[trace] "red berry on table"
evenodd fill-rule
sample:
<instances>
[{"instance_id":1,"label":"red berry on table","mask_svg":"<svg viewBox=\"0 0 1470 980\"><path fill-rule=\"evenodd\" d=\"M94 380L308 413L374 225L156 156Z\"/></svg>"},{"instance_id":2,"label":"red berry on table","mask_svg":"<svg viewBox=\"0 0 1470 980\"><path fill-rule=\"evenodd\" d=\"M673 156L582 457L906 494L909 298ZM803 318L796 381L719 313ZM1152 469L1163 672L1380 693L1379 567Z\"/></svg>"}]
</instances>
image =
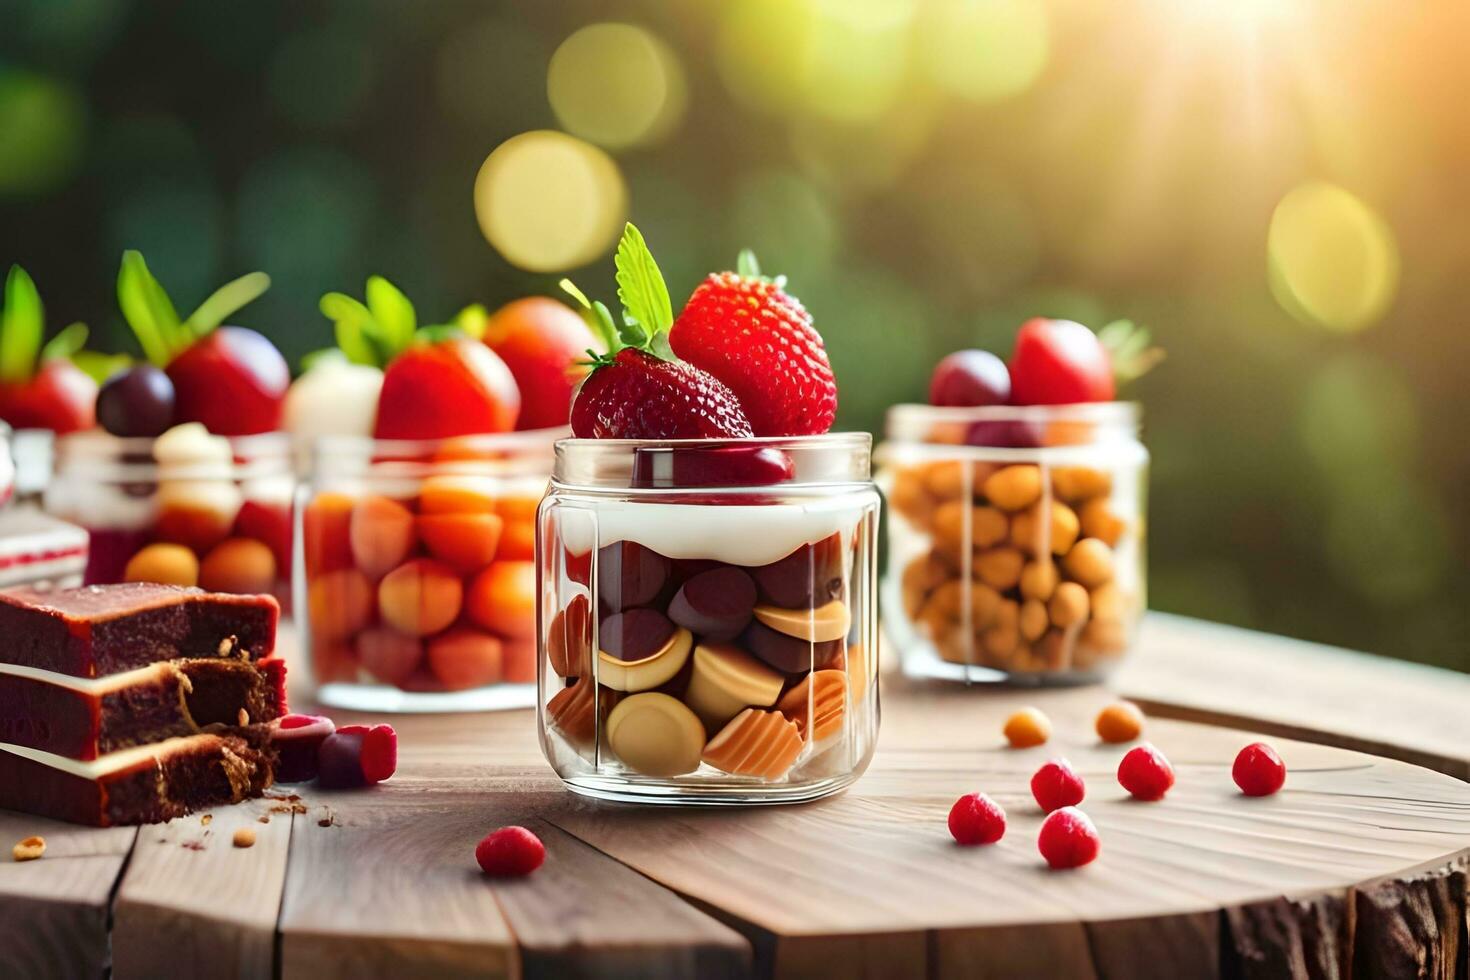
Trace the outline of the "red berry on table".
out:
<instances>
[{"instance_id":1,"label":"red berry on table","mask_svg":"<svg viewBox=\"0 0 1470 980\"><path fill-rule=\"evenodd\" d=\"M1034 318L1023 325L1018 333L1009 366L1012 403L1020 405L1051 405L1111 401L1116 393L1111 357L1096 334L1081 324L1070 321Z\"/></svg>"},{"instance_id":2,"label":"red berry on table","mask_svg":"<svg viewBox=\"0 0 1470 980\"><path fill-rule=\"evenodd\" d=\"M574 403L571 418L573 435L584 438L631 438L654 439L751 437L752 428L736 398L726 386L705 372L685 362L663 360L648 352L625 347L609 363L600 366L585 380Z\"/></svg>"},{"instance_id":3,"label":"red berry on table","mask_svg":"<svg viewBox=\"0 0 1470 980\"><path fill-rule=\"evenodd\" d=\"M1049 813L1066 806L1076 806L1084 800L1085 786L1083 779L1066 759L1054 759L1042 765L1031 778L1030 787L1034 798L1043 811Z\"/></svg>"},{"instance_id":4,"label":"red berry on table","mask_svg":"<svg viewBox=\"0 0 1470 980\"><path fill-rule=\"evenodd\" d=\"M1286 767L1274 749L1265 743L1256 742L1246 746L1239 752L1233 764L1232 777L1244 795L1255 797L1271 795L1282 789L1286 778Z\"/></svg>"},{"instance_id":5,"label":"red berry on table","mask_svg":"<svg viewBox=\"0 0 1470 980\"><path fill-rule=\"evenodd\" d=\"M5 281L3 317L0 321L0 418L16 429L48 429L59 434L92 427L95 420L96 382L68 359L86 341L87 329L80 323L68 326L43 346L44 312L38 291L27 273L18 266L12 266Z\"/></svg>"},{"instance_id":6,"label":"red berry on table","mask_svg":"<svg viewBox=\"0 0 1470 980\"><path fill-rule=\"evenodd\" d=\"M1121 761L1117 773L1118 781L1131 795L1140 800L1153 801L1161 799L1175 783L1175 774L1165 755L1151 744L1145 743L1130 750Z\"/></svg>"},{"instance_id":7,"label":"red berry on table","mask_svg":"<svg viewBox=\"0 0 1470 980\"><path fill-rule=\"evenodd\" d=\"M509 826L500 828L488 834L480 841L475 850L476 861L484 873L493 877L520 877L528 875L540 867L545 860L545 847L536 835L526 828L518 826Z\"/></svg>"},{"instance_id":8,"label":"red berry on table","mask_svg":"<svg viewBox=\"0 0 1470 980\"><path fill-rule=\"evenodd\" d=\"M957 351L946 356L937 365L931 377L929 403L936 406L973 407L1008 404L1011 393L1011 384L1008 369L1000 358L987 351L972 349Z\"/></svg>"},{"instance_id":9,"label":"red berry on table","mask_svg":"<svg viewBox=\"0 0 1470 980\"><path fill-rule=\"evenodd\" d=\"M472 434L509 432L514 428L521 404L520 392L506 363L484 344L461 335L431 343L416 343L397 356L386 368L378 404L374 436L380 439L433 439Z\"/></svg>"},{"instance_id":10,"label":"red berry on table","mask_svg":"<svg viewBox=\"0 0 1470 980\"><path fill-rule=\"evenodd\" d=\"M173 426L176 418L176 401L173 383L164 371L150 364L135 365L115 374L102 384L96 399L97 422L107 432L120 437L157 437Z\"/></svg>"},{"instance_id":11,"label":"red berry on table","mask_svg":"<svg viewBox=\"0 0 1470 980\"><path fill-rule=\"evenodd\" d=\"M762 278L748 253L742 255L742 272L714 273L698 286L673 324L669 339L675 354L721 380L738 397L756 436L788 436L826 433L834 423L838 390L823 342L802 304L784 290L782 281Z\"/></svg>"},{"instance_id":12,"label":"red berry on table","mask_svg":"<svg viewBox=\"0 0 1470 980\"><path fill-rule=\"evenodd\" d=\"M1037 838L1038 850L1052 869L1068 869L1083 866L1095 860L1100 850L1100 837L1090 818L1080 810L1070 805L1052 812L1042 824Z\"/></svg>"},{"instance_id":13,"label":"red berry on table","mask_svg":"<svg viewBox=\"0 0 1470 980\"><path fill-rule=\"evenodd\" d=\"M959 798L953 806L948 817L948 827L956 842L962 845L971 846L995 843L1003 837L1006 827L1006 814L999 804L983 793L972 793Z\"/></svg>"},{"instance_id":14,"label":"red berry on table","mask_svg":"<svg viewBox=\"0 0 1470 980\"><path fill-rule=\"evenodd\" d=\"M589 371L585 364L588 349L600 349L602 344L579 315L561 302L545 297L529 297L509 303L489 318L483 340L506 364L517 382L522 398L521 410L515 428L522 430L567 425L576 383Z\"/></svg>"}]
</instances>

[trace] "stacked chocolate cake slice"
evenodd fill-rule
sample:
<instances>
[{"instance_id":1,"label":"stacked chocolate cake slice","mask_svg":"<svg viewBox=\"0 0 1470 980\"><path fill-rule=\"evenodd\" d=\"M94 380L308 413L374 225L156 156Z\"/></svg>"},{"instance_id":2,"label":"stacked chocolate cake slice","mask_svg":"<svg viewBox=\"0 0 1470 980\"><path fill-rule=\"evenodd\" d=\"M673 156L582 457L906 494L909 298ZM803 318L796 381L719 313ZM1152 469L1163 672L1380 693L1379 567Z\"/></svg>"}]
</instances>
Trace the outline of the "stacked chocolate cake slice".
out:
<instances>
[{"instance_id":1,"label":"stacked chocolate cake slice","mask_svg":"<svg viewBox=\"0 0 1470 980\"><path fill-rule=\"evenodd\" d=\"M99 826L163 821L198 809L259 795L272 782L274 765L267 724L287 712L284 663L274 656L279 606L270 596L236 596L151 583L0 593L0 807Z\"/></svg>"}]
</instances>

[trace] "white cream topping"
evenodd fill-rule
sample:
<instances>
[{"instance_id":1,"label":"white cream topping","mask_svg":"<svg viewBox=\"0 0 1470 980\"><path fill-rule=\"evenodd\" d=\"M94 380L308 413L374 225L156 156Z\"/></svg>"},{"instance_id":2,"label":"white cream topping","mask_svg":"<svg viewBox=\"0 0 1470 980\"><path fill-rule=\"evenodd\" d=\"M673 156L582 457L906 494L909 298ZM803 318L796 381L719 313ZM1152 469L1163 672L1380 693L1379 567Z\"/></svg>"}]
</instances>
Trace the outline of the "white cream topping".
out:
<instances>
[{"instance_id":1,"label":"white cream topping","mask_svg":"<svg viewBox=\"0 0 1470 980\"><path fill-rule=\"evenodd\" d=\"M218 736L204 733L166 739L159 742L116 751L89 761L71 759L36 749L0 742L1 750L84 779L96 780L108 775L198 744L211 744L218 740Z\"/></svg>"},{"instance_id":2,"label":"white cream topping","mask_svg":"<svg viewBox=\"0 0 1470 980\"><path fill-rule=\"evenodd\" d=\"M26 678L93 695L101 695L133 685L162 679L174 673L175 668L166 662L158 662L124 672L96 678L80 677L28 666L0 663L0 673Z\"/></svg>"}]
</instances>

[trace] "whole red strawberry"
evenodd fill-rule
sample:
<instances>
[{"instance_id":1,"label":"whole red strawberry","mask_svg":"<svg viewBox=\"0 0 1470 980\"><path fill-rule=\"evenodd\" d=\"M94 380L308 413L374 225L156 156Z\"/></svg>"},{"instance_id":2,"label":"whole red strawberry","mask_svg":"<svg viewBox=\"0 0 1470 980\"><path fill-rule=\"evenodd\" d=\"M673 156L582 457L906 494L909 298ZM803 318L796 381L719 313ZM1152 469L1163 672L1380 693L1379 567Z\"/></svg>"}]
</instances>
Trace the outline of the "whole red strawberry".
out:
<instances>
[{"instance_id":1,"label":"whole red strawberry","mask_svg":"<svg viewBox=\"0 0 1470 980\"><path fill-rule=\"evenodd\" d=\"M822 340L803 305L784 290L784 279L763 279L748 251L741 256L741 271L713 274L697 287L671 329L670 344L678 356L713 375L728 386L743 406L756 436L818 435L829 430L835 418L837 395L835 379Z\"/></svg>"},{"instance_id":2,"label":"whole red strawberry","mask_svg":"<svg viewBox=\"0 0 1470 980\"><path fill-rule=\"evenodd\" d=\"M520 393L508 368L494 352L481 343L459 335L434 340L430 334L426 342L416 342L402 352L386 368L378 406L374 436L380 439L429 439L481 433L507 432L513 430L520 405Z\"/></svg>"},{"instance_id":3,"label":"whole red strawberry","mask_svg":"<svg viewBox=\"0 0 1470 980\"><path fill-rule=\"evenodd\" d=\"M628 438L661 439L751 437L752 427L729 389L710 375L685 362L660 359L653 354L633 348L623 348L607 364L597 367L584 383L573 405L571 420L573 435L584 438Z\"/></svg>"}]
</instances>

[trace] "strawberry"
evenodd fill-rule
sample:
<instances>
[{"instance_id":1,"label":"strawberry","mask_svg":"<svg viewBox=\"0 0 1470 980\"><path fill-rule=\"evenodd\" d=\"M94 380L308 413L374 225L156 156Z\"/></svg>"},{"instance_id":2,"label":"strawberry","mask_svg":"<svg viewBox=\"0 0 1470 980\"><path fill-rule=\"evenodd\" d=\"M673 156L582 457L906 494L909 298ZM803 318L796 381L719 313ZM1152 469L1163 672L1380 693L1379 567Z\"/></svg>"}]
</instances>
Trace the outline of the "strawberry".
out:
<instances>
[{"instance_id":1,"label":"strawberry","mask_svg":"<svg viewBox=\"0 0 1470 980\"><path fill-rule=\"evenodd\" d=\"M738 399L724 383L698 367L677 359L669 345L669 329L673 320L669 295L659 268L637 228L628 223L616 254L617 281L624 310L622 326L616 326L605 304L591 302L565 279L561 286L583 306L590 326L603 337L610 354L592 354L592 372L585 378L573 402L571 416L573 434L582 438L751 438L753 429Z\"/></svg>"},{"instance_id":2,"label":"strawberry","mask_svg":"<svg viewBox=\"0 0 1470 980\"><path fill-rule=\"evenodd\" d=\"M59 434L92 427L95 420L94 409L98 388L98 383L69 360L87 337L87 328L81 323L69 325L43 346L41 340L44 330L43 308L38 293L28 274L18 266L12 266L6 281L3 311L0 315L0 418L16 429L33 428L48 429Z\"/></svg>"},{"instance_id":3,"label":"strawberry","mask_svg":"<svg viewBox=\"0 0 1470 980\"><path fill-rule=\"evenodd\" d=\"M1080 323L1034 317L1020 328L1009 365L1012 404L1020 405L1049 405L1112 401L1118 384L1136 379L1163 359L1163 350L1149 346L1149 333L1126 320L1111 322L1096 334Z\"/></svg>"},{"instance_id":4,"label":"strawberry","mask_svg":"<svg viewBox=\"0 0 1470 980\"><path fill-rule=\"evenodd\" d=\"M714 273L696 288L671 330L670 345L678 356L722 380L742 402L756 436L785 436L819 434L829 430L835 418L838 391L823 342L802 304L784 290L784 276L772 280L761 277L753 256L747 251L742 253L739 272Z\"/></svg>"},{"instance_id":5,"label":"strawberry","mask_svg":"<svg viewBox=\"0 0 1470 980\"><path fill-rule=\"evenodd\" d=\"M627 346L607 361L600 363L583 384L574 403L571 418L573 435L583 438L696 439L752 436L751 426L732 393L715 378L685 362L665 360L643 350Z\"/></svg>"},{"instance_id":6,"label":"strawberry","mask_svg":"<svg viewBox=\"0 0 1470 980\"><path fill-rule=\"evenodd\" d=\"M473 434L506 432L513 430L521 400L514 378L502 360L481 342L462 336L451 336L431 343L416 343L397 356L386 369L378 405L374 436L381 439L431 439Z\"/></svg>"}]
</instances>

